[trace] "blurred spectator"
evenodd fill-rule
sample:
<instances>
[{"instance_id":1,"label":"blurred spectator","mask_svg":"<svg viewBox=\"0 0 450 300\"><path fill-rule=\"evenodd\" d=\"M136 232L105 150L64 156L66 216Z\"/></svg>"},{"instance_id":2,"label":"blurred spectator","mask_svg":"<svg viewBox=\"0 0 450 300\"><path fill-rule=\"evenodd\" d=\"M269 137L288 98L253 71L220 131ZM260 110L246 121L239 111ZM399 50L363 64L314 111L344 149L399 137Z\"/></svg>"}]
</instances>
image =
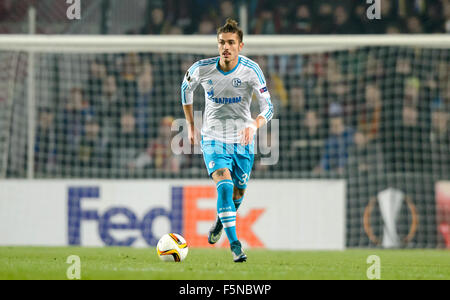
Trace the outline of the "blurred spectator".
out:
<instances>
[{"instance_id":1,"label":"blurred spectator","mask_svg":"<svg viewBox=\"0 0 450 300\"><path fill-rule=\"evenodd\" d=\"M417 107L410 105L406 102L403 108L402 115L402 123L399 129L401 133L400 139L396 141L394 152L396 159L394 160L395 170L398 172L421 172L423 167L422 160L423 153L422 146L422 134L419 122L419 112Z\"/></svg>"},{"instance_id":2,"label":"blurred spectator","mask_svg":"<svg viewBox=\"0 0 450 300\"><path fill-rule=\"evenodd\" d=\"M216 25L226 24L225 23L227 18L232 18L236 20L238 19L233 2L229 0L226 0L220 3L220 11L219 24Z\"/></svg>"},{"instance_id":3,"label":"blurred spectator","mask_svg":"<svg viewBox=\"0 0 450 300\"><path fill-rule=\"evenodd\" d=\"M143 64L141 73L139 74L138 81L138 95L135 109L136 111L136 123L138 133L147 140L149 131L150 109L153 87L153 69L152 65L149 60L145 60L144 64Z\"/></svg>"},{"instance_id":4,"label":"blurred spectator","mask_svg":"<svg viewBox=\"0 0 450 300\"><path fill-rule=\"evenodd\" d=\"M138 54L134 53L127 53L123 58L121 62L121 71L118 81L119 88L126 100L124 103L124 108L129 109L135 109L138 93L138 77L140 70L141 63Z\"/></svg>"},{"instance_id":5,"label":"blurred spectator","mask_svg":"<svg viewBox=\"0 0 450 300\"><path fill-rule=\"evenodd\" d=\"M102 89L103 93L99 102L95 104L95 115L99 123L100 129L100 134L104 143L110 143L112 138L114 134L114 130L115 126L119 121L121 114L121 110L125 107L124 103L126 100L119 90L117 86L117 81L114 75L110 74L103 80L102 85Z\"/></svg>"},{"instance_id":6,"label":"blurred spectator","mask_svg":"<svg viewBox=\"0 0 450 300\"><path fill-rule=\"evenodd\" d=\"M85 96L84 90L78 87L75 87L70 90L68 99L67 100L65 107L66 112L73 115L78 114L82 116L85 116L92 113L90 105Z\"/></svg>"},{"instance_id":7,"label":"blurred spectator","mask_svg":"<svg viewBox=\"0 0 450 300\"><path fill-rule=\"evenodd\" d=\"M450 135L449 125L449 114L442 108L444 104L440 104L433 107L432 114L432 128L430 138L431 142L439 144L444 143L448 143ZM446 153L450 155L450 152Z\"/></svg>"},{"instance_id":8,"label":"blurred spectator","mask_svg":"<svg viewBox=\"0 0 450 300\"><path fill-rule=\"evenodd\" d=\"M339 5L335 8L334 13L334 25L332 30L331 33L338 34L352 34L357 32L356 24L352 22L350 18L346 8L341 5Z\"/></svg>"},{"instance_id":9,"label":"blurred spectator","mask_svg":"<svg viewBox=\"0 0 450 300\"><path fill-rule=\"evenodd\" d=\"M330 56L325 60L326 66L325 64L326 78L327 80L332 83L342 82L344 78L341 69L340 65L337 63L336 59Z\"/></svg>"},{"instance_id":10,"label":"blurred spectator","mask_svg":"<svg viewBox=\"0 0 450 300\"><path fill-rule=\"evenodd\" d=\"M253 30L253 34L276 34L276 28L274 20L274 15L272 11L267 9L263 9L258 15L256 19L253 20L252 26Z\"/></svg>"},{"instance_id":11,"label":"blurred spectator","mask_svg":"<svg viewBox=\"0 0 450 300\"><path fill-rule=\"evenodd\" d=\"M356 27L359 28L359 32L362 33L381 33L382 29L380 29L378 25L380 23L375 24L373 20L369 20L367 17L366 11L367 7L366 7L365 3L359 3L354 5L353 10L353 17L355 24Z\"/></svg>"},{"instance_id":12,"label":"blurred spectator","mask_svg":"<svg viewBox=\"0 0 450 300\"><path fill-rule=\"evenodd\" d=\"M296 114L300 114L304 113L305 106L306 102L304 89L298 86L295 86L290 89L289 98L289 107L288 114L289 112L293 112Z\"/></svg>"},{"instance_id":13,"label":"blurred spectator","mask_svg":"<svg viewBox=\"0 0 450 300\"><path fill-rule=\"evenodd\" d=\"M4 1L0 1L0 21L2 21L7 18L10 13L11 10L13 6L13 0L2 0Z\"/></svg>"},{"instance_id":14,"label":"blurred spectator","mask_svg":"<svg viewBox=\"0 0 450 300\"><path fill-rule=\"evenodd\" d=\"M87 100L89 101L90 105L94 105L99 102L102 94L103 81L107 75L107 70L105 64L99 60L95 60L90 63L89 69L89 75L87 84L86 88L87 94Z\"/></svg>"},{"instance_id":15,"label":"blurred spectator","mask_svg":"<svg viewBox=\"0 0 450 300\"><path fill-rule=\"evenodd\" d=\"M169 31L169 34L177 34L180 32L184 34L191 34L195 32L197 25L194 19L192 18L193 12L196 8L193 4L194 0L186 0L182 1L174 0L165 1L166 5L167 20L171 20L172 25Z\"/></svg>"},{"instance_id":16,"label":"blurred spectator","mask_svg":"<svg viewBox=\"0 0 450 300\"><path fill-rule=\"evenodd\" d=\"M366 73L366 75L369 80L373 80L376 82L381 79L384 78L384 69L382 61L374 56L369 54L367 58Z\"/></svg>"},{"instance_id":17,"label":"blurred spectator","mask_svg":"<svg viewBox=\"0 0 450 300\"><path fill-rule=\"evenodd\" d=\"M410 77L405 80L404 89L404 103L409 106L416 106L420 103L419 102L420 80L416 77Z\"/></svg>"},{"instance_id":18,"label":"blurred spectator","mask_svg":"<svg viewBox=\"0 0 450 300\"><path fill-rule=\"evenodd\" d=\"M386 34L398 34L402 33L402 30L399 25L398 25L394 23L389 23L391 24L387 24L386 30Z\"/></svg>"},{"instance_id":19,"label":"blurred spectator","mask_svg":"<svg viewBox=\"0 0 450 300\"><path fill-rule=\"evenodd\" d=\"M119 90L118 91L116 76L109 74L111 75L106 76L102 83L102 89L103 93L101 99L95 105L95 114L103 120L108 120L114 121L118 120L122 103L120 102L125 100L123 94L122 96Z\"/></svg>"},{"instance_id":20,"label":"blurred spectator","mask_svg":"<svg viewBox=\"0 0 450 300\"><path fill-rule=\"evenodd\" d=\"M136 120L132 111L130 110L124 110L121 115L120 119L119 124L116 125L115 132L112 138L111 147L111 164L114 170L125 170L129 168L131 162L133 162L137 155L142 143L142 141L136 131Z\"/></svg>"},{"instance_id":21,"label":"blurred spectator","mask_svg":"<svg viewBox=\"0 0 450 300\"><path fill-rule=\"evenodd\" d=\"M175 155L172 150L171 145L174 133L171 128L174 119L170 116L167 116L161 119L158 131L158 136L154 139L149 141L148 145L145 151L140 154L135 160L131 162L129 166L132 168L141 169L151 166L156 169L170 172L171 173L179 173L181 164L181 155Z\"/></svg>"},{"instance_id":22,"label":"blurred spectator","mask_svg":"<svg viewBox=\"0 0 450 300\"><path fill-rule=\"evenodd\" d=\"M57 142L60 148L57 152L59 156L59 160L63 166L73 166L77 165L76 159L77 157L79 147L83 133L85 124L87 118L93 116L93 111L85 97L82 89L76 87L71 89L65 106L61 114L62 120L58 123L62 125L62 134L57 136L63 139Z\"/></svg>"},{"instance_id":23,"label":"blurred spectator","mask_svg":"<svg viewBox=\"0 0 450 300\"><path fill-rule=\"evenodd\" d=\"M320 1L315 1L316 8L313 29L315 34L330 34L332 31L334 26L333 19L333 6L331 1L322 0Z\"/></svg>"},{"instance_id":24,"label":"blurred spectator","mask_svg":"<svg viewBox=\"0 0 450 300\"><path fill-rule=\"evenodd\" d=\"M395 2L390 1L386 1L386 3L382 3L381 8L381 19L387 20L389 22L396 20L398 16L396 9L396 5Z\"/></svg>"},{"instance_id":25,"label":"blurred spectator","mask_svg":"<svg viewBox=\"0 0 450 300\"><path fill-rule=\"evenodd\" d=\"M381 91L379 87L372 84L368 84L365 88L365 100L364 105L359 114L358 127L359 131L364 135L364 140L370 142L375 139L378 135L380 128L381 119L382 105Z\"/></svg>"},{"instance_id":26,"label":"blurred spectator","mask_svg":"<svg viewBox=\"0 0 450 300\"><path fill-rule=\"evenodd\" d=\"M395 70L397 74L402 75L407 75L411 73L411 63L409 59L407 58L399 57L396 61L396 68Z\"/></svg>"},{"instance_id":27,"label":"blurred spectator","mask_svg":"<svg viewBox=\"0 0 450 300\"><path fill-rule=\"evenodd\" d=\"M199 16L208 15L217 10L219 6L220 0L194 0L193 6L194 8L193 12L198 14Z\"/></svg>"},{"instance_id":28,"label":"blurred spectator","mask_svg":"<svg viewBox=\"0 0 450 300\"><path fill-rule=\"evenodd\" d=\"M284 5L280 5L275 11L274 19L275 29L278 34L292 34L292 24L293 20L291 20L291 15L290 6Z\"/></svg>"},{"instance_id":29,"label":"blurred spectator","mask_svg":"<svg viewBox=\"0 0 450 300\"><path fill-rule=\"evenodd\" d=\"M365 20L364 25L365 33L372 34L395 33L399 33L403 31L403 21L399 18L395 9L395 3L392 1L384 1L381 6L381 19L371 20L367 19L366 12L366 7L364 4L362 7L362 11L359 7L359 12Z\"/></svg>"},{"instance_id":30,"label":"blurred spectator","mask_svg":"<svg viewBox=\"0 0 450 300\"><path fill-rule=\"evenodd\" d=\"M312 172L319 163L321 156L321 152L324 147L325 138L322 123L318 116L317 111L313 110L308 110L305 115L304 119L302 120L301 127L299 130L297 139L292 140L290 152L290 163L296 165L295 170Z\"/></svg>"},{"instance_id":31,"label":"blurred spectator","mask_svg":"<svg viewBox=\"0 0 450 300\"><path fill-rule=\"evenodd\" d=\"M200 23L199 24L197 34L204 35L211 35L216 33L216 26L214 22L208 17L204 17Z\"/></svg>"},{"instance_id":32,"label":"blurred spectator","mask_svg":"<svg viewBox=\"0 0 450 300\"><path fill-rule=\"evenodd\" d=\"M291 151L292 142L298 140L300 137L303 127L301 123L303 121L305 112L305 106L306 102L304 89L298 86L293 86L289 91L289 102L286 108L287 109L283 109L281 116L283 116L280 120L281 124L279 125L283 128L286 128L285 134L283 135L281 143L282 143L283 151ZM287 166L291 163L288 161Z\"/></svg>"},{"instance_id":33,"label":"blurred spectator","mask_svg":"<svg viewBox=\"0 0 450 300\"><path fill-rule=\"evenodd\" d=\"M416 16L412 16L407 18L406 24L408 32L408 33L415 34L419 34L423 33L423 28L420 19Z\"/></svg>"},{"instance_id":34,"label":"blurred spectator","mask_svg":"<svg viewBox=\"0 0 450 300\"><path fill-rule=\"evenodd\" d=\"M313 22L309 6L308 6L304 4L302 5L297 6L293 20L292 25L293 23L292 30L292 34L308 34L312 33Z\"/></svg>"},{"instance_id":35,"label":"blurred spectator","mask_svg":"<svg viewBox=\"0 0 450 300\"><path fill-rule=\"evenodd\" d=\"M168 32L169 35L183 35L184 33L184 32L181 26L173 25L175 26L171 26Z\"/></svg>"},{"instance_id":36,"label":"blurred spectator","mask_svg":"<svg viewBox=\"0 0 450 300\"><path fill-rule=\"evenodd\" d=\"M138 90L140 94L150 94L153 88L153 67L150 61L148 59L143 62L141 71L138 77Z\"/></svg>"},{"instance_id":37,"label":"blurred spectator","mask_svg":"<svg viewBox=\"0 0 450 300\"><path fill-rule=\"evenodd\" d=\"M425 33L445 33L445 19L444 15L445 11L443 11L443 4L439 1L434 1L428 4L428 8L426 12L426 16L423 19L423 25Z\"/></svg>"},{"instance_id":38,"label":"blurred spectator","mask_svg":"<svg viewBox=\"0 0 450 300\"><path fill-rule=\"evenodd\" d=\"M81 167L88 173L90 173L90 176L99 176L101 169L109 165L107 161L108 157L107 149L108 151L108 146L102 138L100 124L96 119L92 118L88 118L85 124L84 129L83 135L81 139L80 144L78 155L78 160Z\"/></svg>"},{"instance_id":39,"label":"blurred spectator","mask_svg":"<svg viewBox=\"0 0 450 300\"><path fill-rule=\"evenodd\" d=\"M359 173L382 174L383 170L383 161L381 145L373 139L369 140L365 134L361 131L357 131L354 136L354 144L350 147L349 152L348 170L350 173L355 175Z\"/></svg>"},{"instance_id":40,"label":"blurred spectator","mask_svg":"<svg viewBox=\"0 0 450 300\"><path fill-rule=\"evenodd\" d=\"M50 109L46 108L39 109L38 120L38 124L36 132L36 139L34 148L35 152L35 171L39 174L46 174L50 173L55 166L56 162L56 137L54 121L55 115Z\"/></svg>"},{"instance_id":41,"label":"blurred spectator","mask_svg":"<svg viewBox=\"0 0 450 300\"><path fill-rule=\"evenodd\" d=\"M417 109L418 108L411 105L404 105L403 107L402 120L402 124L404 128L405 129L417 127L419 124L419 113ZM413 131L411 130L404 130L407 131Z\"/></svg>"},{"instance_id":42,"label":"blurred spectator","mask_svg":"<svg viewBox=\"0 0 450 300\"><path fill-rule=\"evenodd\" d=\"M439 88L443 91L444 91L450 87L449 83L450 77L450 61L446 61L440 60L437 65L437 79ZM447 98L447 101L450 101L450 99Z\"/></svg>"},{"instance_id":43,"label":"blurred spectator","mask_svg":"<svg viewBox=\"0 0 450 300\"><path fill-rule=\"evenodd\" d=\"M149 18L147 23L141 31L142 34L159 35L164 34L168 34L170 29L170 24L165 18L165 13L163 9L158 7L154 8L151 12L151 17Z\"/></svg>"},{"instance_id":44,"label":"blurred spectator","mask_svg":"<svg viewBox=\"0 0 450 300\"><path fill-rule=\"evenodd\" d=\"M330 124L330 135L325 143L321 160L320 165L315 168L315 173L323 173L324 171L331 172L341 175L343 174L346 166L349 154L349 149L354 143L354 129L345 125L342 115L343 113L343 109L341 105L337 103L331 103L329 108Z\"/></svg>"},{"instance_id":45,"label":"blurred spectator","mask_svg":"<svg viewBox=\"0 0 450 300\"><path fill-rule=\"evenodd\" d=\"M317 79L321 77L325 77L327 73L326 65L327 61L327 55L322 53L315 53L307 56L306 61L304 72L304 74L310 77L314 77Z\"/></svg>"}]
</instances>

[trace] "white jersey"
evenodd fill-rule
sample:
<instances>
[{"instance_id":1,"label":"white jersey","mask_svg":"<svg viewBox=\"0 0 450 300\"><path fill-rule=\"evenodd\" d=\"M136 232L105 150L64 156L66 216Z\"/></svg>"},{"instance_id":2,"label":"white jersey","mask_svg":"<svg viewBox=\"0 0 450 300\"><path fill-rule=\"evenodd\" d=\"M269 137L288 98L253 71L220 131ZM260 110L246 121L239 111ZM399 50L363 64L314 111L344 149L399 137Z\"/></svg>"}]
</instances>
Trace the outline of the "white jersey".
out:
<instances>
[{"instance_id":1,"label":"white jersey","mask_svg":"<svg viewBox=\"0 0 450 300\"><path fill-rule=\"evenodd\" d=\"M193 103L193 93L200 83L205 91L205 109L201 133L204 140L217 140L226 143L239 143L240 139L239 132L253 123L250 109L253 92L257 95L261 112L259 115L264 117L268 123L274 115L273 106L270 99L270 95L266 85L265 78L258 64L246 57L240 55L236 67L228 72L223 72L219 67L219 57L212 58L201 60L192 65L185 75L181 88L181 96L183 105L188 105Z\"/></svg>"}]
</instances>

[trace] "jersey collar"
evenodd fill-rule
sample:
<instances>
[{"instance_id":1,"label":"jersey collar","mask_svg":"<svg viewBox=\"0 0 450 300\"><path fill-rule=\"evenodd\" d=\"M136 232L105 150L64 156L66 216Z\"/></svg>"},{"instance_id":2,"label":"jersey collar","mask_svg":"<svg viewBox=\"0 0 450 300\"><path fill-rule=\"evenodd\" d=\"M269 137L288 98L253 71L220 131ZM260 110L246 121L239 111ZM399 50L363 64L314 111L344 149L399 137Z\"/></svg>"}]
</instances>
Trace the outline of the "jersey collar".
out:
<instances>
[{"instance_id":1,"label":"jersey collar","mask_svg":"<svg viewBox=\"0 0 450 300\"><path fill-rule=\"evenodd\" d=\"M226 75L230 74L235 71L240 64L241 62L241 57L239 56L238 62L235 67L231 70L227 72L222 71L219 66L220 58L219 59L218 61L217 59L216 67L218 71L224 75Z\"/></svg>"}]
</instances>

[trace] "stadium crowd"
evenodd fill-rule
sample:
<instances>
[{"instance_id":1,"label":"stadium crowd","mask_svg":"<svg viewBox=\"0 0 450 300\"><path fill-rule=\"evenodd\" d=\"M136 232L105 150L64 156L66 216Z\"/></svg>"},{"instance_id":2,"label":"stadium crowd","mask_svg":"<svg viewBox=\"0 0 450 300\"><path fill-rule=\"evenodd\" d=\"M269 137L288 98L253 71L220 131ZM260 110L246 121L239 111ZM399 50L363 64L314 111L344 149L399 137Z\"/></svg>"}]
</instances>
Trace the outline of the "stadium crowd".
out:
<instances>
[{"instance_id":1,"label":"stadium crowd","mask_svg":"<svg viewBox=\"0 0 450 300\"><path fill-rule=\"evenodd\" d=\"M446 50L395 48L389 49L389 58L385 57L387 49L379 47L305 55L253 57L264 71L275 108L275 117L279 122L279 132L271 132L264 138L275 143L269 146L279 148L279 161L273 165L262 164L260 159L265 156L258 154L254 168L256 176L271 176L279 172L293 176L343 176L347 174L394 172L432 172L448 178L450 159L449 109L450 105L449 69L450 59ZM172 177L205 175L202 158L200 154L178 155L172 149L173 138L180 132L171 130L174 119L183 119L180 97L180 82L186 69L200 57L169 54L130 54L101 56L91 61L87 80L81 85L62 92L67 98L51 107L41 108L36 139L36 171L42 176L101 177L167 176ZM195 95L196 110L202 110L204 103L203 95L200 91ZM255 102L251 109L255 117L260 110ZM270 134L277 134L278 138L271 140Z\"/></svg>"},{"instance_id":2,"label":"stadium crowd","mask_svg":"<svg viewBox=\"0 0 450 300\"><path fill-rule=\"evenodd\" d=\"M273 132L261 137L272 142L280 151L278 164L270 165L261 164L262 154L257 154L254 176L343 176L347 174L386 172L428 172L448 178L450 161L449 152L450 58L447 50L373 47L316 54L294 55L271 55L251 58L258 62L267 79L280 129L275 140ZM35 150L35 168L38 177L100 177L108 178L146 176L205 176L205 171L201 155L176 155L171 148L171 142L176 133L170 130L174 120L183 118L180 100L180 85L183 75L193 62L204 57L172 54L143 54L130 53L121 55L100 55L90 61L88 78L77 86L68 88L55 79L55 104L39 108ZM292 1L246 0L249 34L363 34L386 33L450 33L450 0L406 0L382 1L381 20L368 20L366 14L367 4L363 1L306 0ZM238 19L241 0L152 0L147 2L144 26L125 31L129 34L215 34L217 28L228 16ZM4 24L26 19L26 5L52 2L27 0L19 1L0 1L0 32L9 33ZM204 100L198 91L196 101L198 111L202 109ZM18 171L9 165L8 176L20 176ZM59 0L61 17L65 22L64 5ZM258 108L255 104L252 111L257 114Z\"/></svg>"},{"instance_id":3,"label":"stadium crowd","mask_svg":"<svg viewBox=\"0 0 450 300\"><path fill-rule=\"evenodd\" d=\"M409 33L441 33L450 32L450 2L446 0L421 0L409 1L405 0L387 1L381 1L381 20L368 20L366 12L368 5L363 1L344 0L340 1L330 0L308 0L296 1L282 0L278 1L262 0L246 1L248 10L249 22L249 34L358 34ZM129 33L154 34L214 34L217 27L229 17L239 19L239 6L242 1L225 0L221 1L190 0L186 1L168 0L170 1L152 1L151 16L143 28ZM192 16L196 16L195 20Z\"/></svg>"},{"instance_id":4,"label":"stadium crowd","mask_svg":"<svg viewBox=\"0 0 450 300\"><path fill-rule=\"evenodd\" d=\"M134 20L141 24L139 28L128 28L126 24L114 24L120 28L113 34L214 34L217 27L229 16L239 20L239 9L242 4L246 5L248 18L248 34L348 34L403 33L450 33L450 0L381 0L381 20L368 20L366 12L369 6L366 1L348 0L303 0L299 1L281 0L277 1L263 0L164 0L134 0L134 5L141 7L139 15L132 16ZM30 5L34 5L38 11L38 32L51 34L60 33L65 34L69 24L65 12L67 8L65 1L43 0L23 0L19 1L3 0L0 4L0 33L26 33L20 31L27 28L27 10ZM107 34L108 30L102 31L97 23L117 23L111 20L108 22L100 20L107 15L118 16L125 13L122 8L113 3L105 8L102 0L92 0L82 6L87 15L95 15L95 21L85 17L77 23L90 24L102 34ZM77 25L78 30L71 33L94 33L82 30L83 26ZM95 12L89 11L92 6ZM19 27L13 26L21 23ZM109 14L106 10L112 10Z\"/></svg>"}]
</instances>

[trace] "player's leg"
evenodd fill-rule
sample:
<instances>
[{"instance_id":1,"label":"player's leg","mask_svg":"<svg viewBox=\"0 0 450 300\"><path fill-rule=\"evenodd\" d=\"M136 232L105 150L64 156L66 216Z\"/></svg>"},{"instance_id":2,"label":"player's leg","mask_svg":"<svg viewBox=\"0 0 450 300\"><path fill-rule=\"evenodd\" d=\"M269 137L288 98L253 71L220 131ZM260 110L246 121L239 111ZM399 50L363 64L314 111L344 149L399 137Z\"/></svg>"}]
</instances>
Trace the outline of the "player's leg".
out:
<instances>
[{"instance_id":1,"label":"player's leg","mask_svg":"<svg viewBox=\"0 0 450 300\"><path fill-rule=\"evenodd\" d=\"M236 210L238 210L238 209L242 203L242 201L244 197L245 192L245 188L243 189L236 187L236 184L234 187L233 196L233 200Z\"/></svg>"},{"instance_id":2,"label":"player's leg","mask_svg":"<svg viewBox=\"0 0 450 300\"><path fill-rule=\"evenodd\" d=\"M227 236L229 237L230 243L237 240L235 229L235 211L233 200L233 193L234 187L230 171L232 168L232 157L227 153L226 149L227 145L217 141L202 141L202 150L205 163L209 174L215 183L216 185L218 197L217 204L217 216L216 220L211 227L209 231L208 240L209 244L215 244L220 238L224 227L223 224L225 224Z\"/></svg>"},{"instance_id":3,"label":"player's leg","mask_svg":"<svg viewBox=\"0 0 450 300\"><path fill-rule=\"evenodd\" d=\"M214 222L210 228L209 230L208 239L208 243L213 244L217 243L218 242L220 238L222 233L223 225L220 218L219 213L218 213ZM230 171L226 168L222 168L213 172L211 175L212 178L216 184L216 188L217 187L219 182L226 180L231 182L231 175ZM218 191L218 199L222 193ZM217 206L218 204L219 206L219 198L218 200Z\"/></svg>"},{"instance_id":4,"label":"player's leg","mask_svg":"<svg viewBox=\"0 0 450 300\"><path fill-rule=\"evenodd\" d=\"M235 150L232 156L232 163L231 174L233 185L233 197L232 197L235 210L237 210L241 204L250 175L253 164L254 157L253 152L253 144L245 147L240 146L237 144L235 144ZM239 240L231 242L230 239L230 246L235 262L243 262L247 260L247 257L243 251L242 246Z\"/></svg>"},{"instance_id":5,"label":"player's leg","mask_svg":"<svg viewBox=\"0 0 450 300\"><path fill-rule=\"evenodd\" d=\"M232 172L231 176L234 184L233 201L235 205L236 210L239 208L243 201L244 196L246 189L248 181L249 181L254 161L253 144L244 147L238 146L237 154L233 156Z\"/></svg>"},{"instance_id":6,"label":"player's leg","mask_svg":"<svg viewBox=\"0 0 450 300\"><path fill-rule=\"evenodd\" d=\"M209 230L208 241L210 244L214 244L220 239L223 227L222 223L218 215L217 216L215 221ZM245 191L245 189L240 189L235 186L234 185L233 194L233 201L236 211L237 211L239 207L242 202Z\"/></svg>"},{"instance_id":7,"label":"player's leg","mask_svg":"<svg viewBox=\"0 0 450 300\"><path fill-rule=\"evenodd\" d=\"M237 237L236 228L236 209L233 202L234 185L231 176L230 170L224 168L216 171L211 175L216 184L218 195L217 207L218 217L228 238L233 256L234 262L244 262L247 258L242 249L241 244Z\"/></svg>"},{"instance_id":8,"label":"player's leg","mask_svg":"<svg viewBox=\"0 0 450 300\"><path fill-rule=\"evenodd\" d=\"M230 242L230 244L238 240L236 232L236 210L233 201L233 196L234 186L233 182L231 178L231 174L230 170L226 168L221 169L217 170L212 174L212 178L216 184L218 196L217 206L217 210L218 216Z\"/></svg>"}]
</instances>

